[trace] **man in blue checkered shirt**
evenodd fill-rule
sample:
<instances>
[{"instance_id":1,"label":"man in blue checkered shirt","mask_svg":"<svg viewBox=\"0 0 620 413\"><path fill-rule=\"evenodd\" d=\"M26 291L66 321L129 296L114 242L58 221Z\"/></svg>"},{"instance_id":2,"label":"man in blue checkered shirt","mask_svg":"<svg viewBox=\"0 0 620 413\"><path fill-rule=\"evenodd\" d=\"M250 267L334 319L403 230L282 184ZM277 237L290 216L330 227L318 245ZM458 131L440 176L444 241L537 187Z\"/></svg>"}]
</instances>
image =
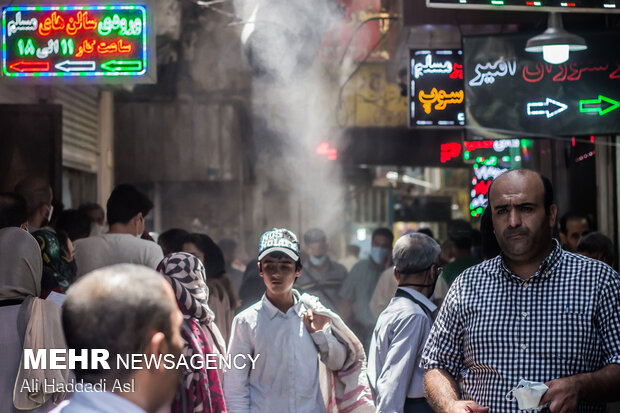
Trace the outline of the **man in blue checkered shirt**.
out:
<instances>
[{"instance_id":1,"label":"man in blue checkered shirt","mask_svg":"<svg viewBox=\"0 0 620 413\"><path fill-rule=\"evenodd\" d=\"M557 212L549 180L530 170L512 170L498 177L492 184L488 194L495 234L503 254L463 272L451 287L424 349L421 365L425 370L425 388L427 398L436 412L519 412L517 402L506 396L522 379L544 383L549 387L538 403L552 413L589 412L604 412L606 402L620 399L620 277L612 268L598 261L564 251L551 234Z\"/></svg>"}]
</instances>

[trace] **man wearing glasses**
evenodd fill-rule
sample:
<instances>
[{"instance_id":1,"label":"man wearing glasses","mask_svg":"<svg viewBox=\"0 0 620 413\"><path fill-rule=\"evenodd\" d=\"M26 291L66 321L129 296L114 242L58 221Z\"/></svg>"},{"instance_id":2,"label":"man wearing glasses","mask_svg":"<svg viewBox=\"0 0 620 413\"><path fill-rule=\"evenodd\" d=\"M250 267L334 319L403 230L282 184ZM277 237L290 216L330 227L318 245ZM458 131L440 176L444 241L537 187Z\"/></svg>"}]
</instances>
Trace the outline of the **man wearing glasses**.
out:
<instances>
[{"instance_id":1,"label":"man wearing glasses","mask_svg":"<svg viewBox=\"0 0 620 413\"><path fill-rule=\"evenodd\" d=\"M421 355L435 315L437 307L429 300L442 269L437 264L440 253L440 246L431 238L424 234L414 232L405 235L398 240L393 249L394 276L398 284L398 288L394 297L379 317L373 333L369 354L368 375L378 412L401 412L432 413L431 409L424 397L423 380L424 371L420 366Z\"/></svg>"}]
</instances>

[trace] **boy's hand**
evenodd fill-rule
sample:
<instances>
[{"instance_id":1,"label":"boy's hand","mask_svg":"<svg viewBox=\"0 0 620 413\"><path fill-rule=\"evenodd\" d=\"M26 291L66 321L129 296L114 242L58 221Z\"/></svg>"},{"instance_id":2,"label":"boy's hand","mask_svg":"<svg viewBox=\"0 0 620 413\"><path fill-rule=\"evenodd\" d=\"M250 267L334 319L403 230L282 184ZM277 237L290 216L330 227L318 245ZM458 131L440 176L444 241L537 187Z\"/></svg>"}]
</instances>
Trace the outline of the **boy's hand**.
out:
<instances>
[{"instance_id":1,"label":"boy's hand","mask_svg":"<svg viewBox=\"0 0 620 413\"><path fill-rule=\"evenodd\" d=\"M309 308L303 315L303 321L305 326L310 333L312 333L325 330L330 323L330 319L329 317L316 314Z\"/></svg>"}]
</instances>

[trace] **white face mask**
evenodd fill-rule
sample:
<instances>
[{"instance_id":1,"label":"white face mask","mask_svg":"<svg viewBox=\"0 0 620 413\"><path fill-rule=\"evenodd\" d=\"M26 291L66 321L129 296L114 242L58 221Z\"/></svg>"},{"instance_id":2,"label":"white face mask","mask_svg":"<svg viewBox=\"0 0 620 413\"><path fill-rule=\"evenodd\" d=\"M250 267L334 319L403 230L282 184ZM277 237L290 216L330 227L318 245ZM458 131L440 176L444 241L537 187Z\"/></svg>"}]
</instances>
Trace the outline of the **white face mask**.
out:
<instances>
[{"instance_id":1,"label":"white face mask","mask_svg":"<svg viewBox=\"0 0 620 413\"><path fill-rule=\"evenodd\" d=\"M54 208L53 205L50 205L49 214L48 212L47 221L49 224L51 221Z\"/></svg>"},{"instance_id":2,"label":"white face mask","mask_svg":"<svg viewBox=\"0 0 620 413\"><path fill-rule=\"evenodd\" d=\"M543 395L549 388L544 383L538 382L532 382L521 379L518 385L514 388L505 396L508 401L513 401L516 399L520 410L529 410L538 411L544 407L539 405L541 399Z\"/></svg>"}]
</instances>

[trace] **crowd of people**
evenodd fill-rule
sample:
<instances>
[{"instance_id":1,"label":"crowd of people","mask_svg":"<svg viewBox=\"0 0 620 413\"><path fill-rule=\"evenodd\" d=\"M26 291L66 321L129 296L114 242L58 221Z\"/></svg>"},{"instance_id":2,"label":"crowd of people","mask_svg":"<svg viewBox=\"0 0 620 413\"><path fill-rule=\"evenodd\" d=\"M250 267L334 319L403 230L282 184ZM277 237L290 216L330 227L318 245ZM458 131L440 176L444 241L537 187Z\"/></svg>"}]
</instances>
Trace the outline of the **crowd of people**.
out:
<instances>
[{"instance_id":1,"label":"crowd of people","mask_svg":"<svg viewBox=\"0 0 620 413\"><path fill-rule=\"evenodd\" d=\"M489 202L477 231L464 219L448 222L447 239L440 245L430 230L411 231L396 239L388 227L373 230L369 258L358 259L359 249L352 245L339 263L330 252L327 234L317 227L304 232L301 243L294 232L285 228L268 229L257 241L257 257L244 265L235 256L236 241L224 238L217 243L209 235L172 227L154 239L145 231L145 219L154 204L133 185L116 185L104 208L92 202L70 211L54 205L50 184L38 178L27 178L17 184L13 192L0 194L0 346L0 412L269 412L512 412L522 410L560 412L604 412L620 399L620 288L612 240L594 229L590 216L569 212L559 218L550 180L531 170L512 170L495 179L488 191ZM25 368L23 349L105 350L113 362L118 356L141 354L145 359L132 366L75 365L52 369ZM192 363L151 366L146 360L163 356ZM75 382L100 385L97 391L67 391Z\"/></svg>"}]
</instances>

